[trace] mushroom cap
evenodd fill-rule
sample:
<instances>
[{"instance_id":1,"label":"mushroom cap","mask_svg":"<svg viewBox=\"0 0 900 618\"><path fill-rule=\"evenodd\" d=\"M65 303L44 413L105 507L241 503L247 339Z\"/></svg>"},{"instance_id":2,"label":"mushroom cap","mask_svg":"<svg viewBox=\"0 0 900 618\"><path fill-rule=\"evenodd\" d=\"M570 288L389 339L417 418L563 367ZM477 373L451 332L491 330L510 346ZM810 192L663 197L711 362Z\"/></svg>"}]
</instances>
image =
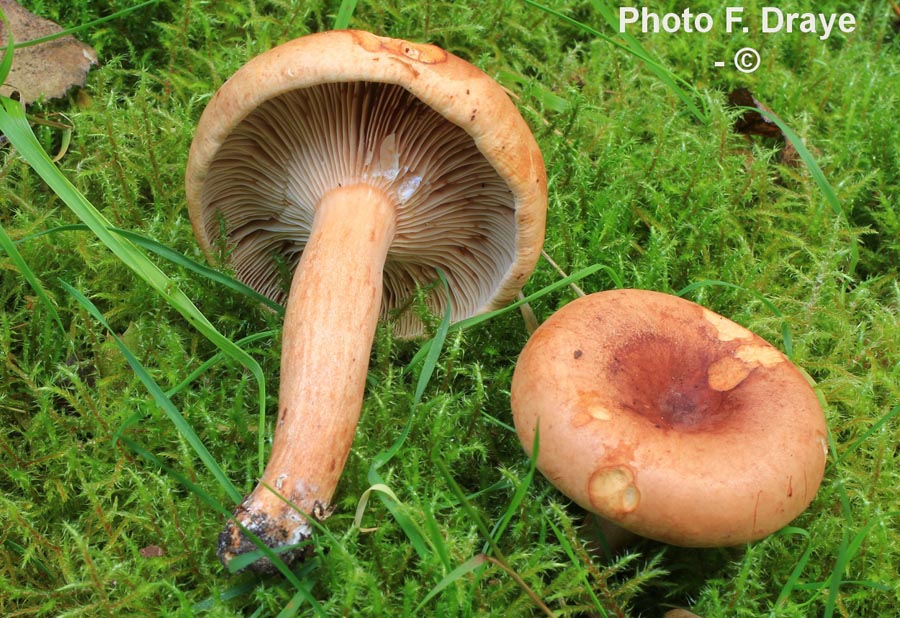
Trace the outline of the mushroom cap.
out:
<instances>
[{"instance_id":1,"label":"mushroom cap","mask_svg":"<svg viewBox=\"0 0 900 618\"><path fill-rule=\"evenodd\" d=\"M675 545L698 547L728 546L757 540L783 527L810 504L823 478L827 449L825 418L816 394L803 374L778 349L743 327L699 305L672 295L640 290L615 290L588 295L573 301L551 316L531 337L521 353L512 381L511 400L517 434L529 453L539 427L538 469L561 491L584 508L642 536Z\"/></svg>"},{"instance_id":2,"label":"mushroom cap","mask_svg":"<svg viewBox=\"0 0 900 618\"><path fill-rule=\"evenodd\" d=\"M475 66L435 46L379 37L363 31L328 31L289 41L252 59L223 84L203 112L191 146L186 175L186 188L190 217L199 243L210 259L225 246L238 278L279 303L285 301L289 284L284 275L294 271L309 235L315 205L325 192L348 184L366 182L385 190L397 206L397 232L385 265L382 316L408 304L419 287L436 282L438 267L446 274L451 292L454 320L503 306L521 289L537 261L543 240L548 186L542 156L529 128L503 89ZM405 311L397 319L394 332L401 337L420 334L423 326L413 312ZM441 316L446 302L441 292L426 297L431 310Z\"/></svg>"}]
</instances>

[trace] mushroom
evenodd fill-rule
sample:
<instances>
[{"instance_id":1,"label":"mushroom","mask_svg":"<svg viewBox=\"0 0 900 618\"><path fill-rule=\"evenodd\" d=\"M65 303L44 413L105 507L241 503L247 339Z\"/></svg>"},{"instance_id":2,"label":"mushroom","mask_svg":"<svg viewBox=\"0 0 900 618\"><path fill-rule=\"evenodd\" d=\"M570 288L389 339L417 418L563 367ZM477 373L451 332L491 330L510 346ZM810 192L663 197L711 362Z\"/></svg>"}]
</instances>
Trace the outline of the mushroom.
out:
<instances>
[{"instance_id":1,"label":"mushroom","mask_svg":"<svg viewBox=\"0 0 900 618\"><path fill-rule=\"evenodd\" d=\"M241 528L246 528L271 548L297 545L312 535L311 520L325 517L353 440L363 398L370 351L378 318L391 317L394 335L407 338L423 334L424 326L415 312L402 310L413 302L419 289L434 284L442 271L449 286L449 299L440 287L425 295L429 310L442 316L450 302L452 321L502 306L515 297L535 266L543 240L547 190L542 156L527 125L501 87L473 65L435 46L379 37L363 31L333 31L306 36L281 45L252 59L221 86L202 114L190 151L185 180L190 216L198 242L211 259L225 246L237 277L269 298L287 304L283 330L279 405L271 455L259 485L242 501L220 537L218 554L223 563L256 548ZM288 563L302 556L308 548L296 547L280 555ZM269 560L256 561L255 570L273 570Z\"/></svg>"},{"instance_id":2,"label":"mushroom","mask_svg":"<svg viewBox=\"0 0 900 618\"><path fill-rule=\"evenodd\" d=\"M552 484L582 507L638 535L678 546L697 547L729 546L757 540L783 527L810 505L823 477L827 451L825 418L817 397L804 375L779 350L745 328L697 304L671 295L641 290L618 290L591 294L571 302L548 319L530 338L519 358L512 380L511 402L517 434L529 454L538 431L537 467Z\"/></svg>"}]
</instances>

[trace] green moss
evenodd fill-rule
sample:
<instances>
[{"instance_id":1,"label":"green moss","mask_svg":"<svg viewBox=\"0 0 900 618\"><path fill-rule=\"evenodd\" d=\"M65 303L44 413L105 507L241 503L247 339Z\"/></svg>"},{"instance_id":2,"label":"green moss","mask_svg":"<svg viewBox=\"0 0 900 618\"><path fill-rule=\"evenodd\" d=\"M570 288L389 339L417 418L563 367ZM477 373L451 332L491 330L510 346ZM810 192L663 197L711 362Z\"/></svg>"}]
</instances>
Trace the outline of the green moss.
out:
<instances>
[{"instance_id":1,"label":"green moss","mask_svg":"<svg viewBox=\"0 0 900 618\"><path fill-rule=\"evenodd\" d=\"M224 574L213 552L228 496L129 367L109 333L58 284L65 280L90 298L161 389L173 389L218 351L87 231L64 228L79 221L8 145L2 151L0 223L48 292L65 326L64 336L6 255L0 257L0 516L0 614L8 616L105 615L288 615L312 611L286 609L309 593L324 613L354 615L539 615L532 593L559 615L658 616L667 606L686 606L705 616L893 615L897 604L900 408L900 208L900 40L888 9L799 2L790 11L858 11L856 32L824 41L795 34L636 35L643 45L693 88L706 117L699 119L642 62L579 28L523 2L358 3L350 25L390 35L434 42L472 61L509 88L540 142L551 182L546 251L567 273L596 263L605 267L578 284L588 292L625 285L674 292L702 281L724 281L737 286L701 285L688 295L784 347L787 327L794 361L815 379L826 406L834 446L825 481L813 505L785 531L747 547L690 551L643 541L612 561L588 552L582 512L536 475L510 427L508 392L514 360L528 336L516 312L448 338L401 451L379 472L428 548L423 556L377 496L371 497L358 528L353 521L373 460L395 440L412 412L416 372L405 372L419 344L393 340L387 327L378 331L360 429L314 559L300 574L303 593L286 581ZM81 96L32 107L32 117L70 126L71 142L57 165L110 221L202 262L183 204L183 170L195 123L214 90L249 57L290 38L331 27L339 3L275 1L161 2L81 34L102 56ZM244 368L223 360L170 396L228 477L244 492L258 475L256 383ZM270 430L277 390L279 317L179 265L153 258L231 341L274 329L247 348L266 372ZM736 86L747 86L803 139L834 189L845 216L836 216L806 167L780 164L780 144L733 134L725 95ZM70 27L110 14L131 3L42 0L29 7ZM419 603L455 569L488 548L481 526L491 529L507 522L496 542L507 570L491 561L453 578L420 610ZM762 50L764 66L751 76L713 65L747 44ZM556 2L553 8L611 36L593 2ZM574 297L567 288L532 303L539 320ZM64 143L62 130L41 123L34 126L43 146L55 154ZM526 291L536 291L560 276L542 260ZM118 436L127 437L156 458L144 458ZM694 5L722 20L721 7Z\"/></svg>"}]
</instances>

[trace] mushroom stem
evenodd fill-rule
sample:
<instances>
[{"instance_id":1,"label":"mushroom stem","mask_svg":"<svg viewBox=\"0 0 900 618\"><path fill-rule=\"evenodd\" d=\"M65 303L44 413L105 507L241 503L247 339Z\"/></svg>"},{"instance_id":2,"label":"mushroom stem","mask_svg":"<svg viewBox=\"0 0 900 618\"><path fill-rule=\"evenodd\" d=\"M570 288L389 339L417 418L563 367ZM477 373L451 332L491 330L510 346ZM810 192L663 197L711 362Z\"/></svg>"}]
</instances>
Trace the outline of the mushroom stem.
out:
<instances>
[{"instance_id":1,"label":"mushroom stem","mask_svg":"<svg viewBox=\"0 0 900 618\"><path fill-rule=\"evenodd\" d=\"M323 519L327 514L331 498L340 477L353 440L362 404L370 352L381 307L383 266L396 228L396 207L384 192L363 183L334 189L325 195L316 207L310 238L292 280L283 329L279 407L272 454L258 486L235 510L234 518L271 548L294 545L310 537L312 529L308 519ZM257 548L233 521L229 521L219 540L218 555L224 565L238 555ZM296 548L280 555L288 563L306 553L306 548ZM251 568L263 572L275 570L268 559L256 561Z\"/></svg>"},{"instance_id":2,"label":"mushroom stem","mask_svg":"<svg viewBox=\"0 0 900 618\"><path fill-rule=\"evenodd\" d=\"M638 535L620 526L613 521L588 511L585 517L585 529L591 546L606 558L610 559L621 550L638 539Z\"/></svg>"}]
</instances>

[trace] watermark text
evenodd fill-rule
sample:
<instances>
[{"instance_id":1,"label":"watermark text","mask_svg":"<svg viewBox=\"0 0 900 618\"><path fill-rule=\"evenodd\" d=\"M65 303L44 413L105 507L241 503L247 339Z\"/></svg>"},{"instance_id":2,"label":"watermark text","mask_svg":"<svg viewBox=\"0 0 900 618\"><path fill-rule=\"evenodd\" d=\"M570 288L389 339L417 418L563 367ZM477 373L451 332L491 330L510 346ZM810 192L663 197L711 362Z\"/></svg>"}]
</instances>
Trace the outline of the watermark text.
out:
<instances>
[{"instance_id":1,"label":"watermark text","mask_svg":"<svg viewBox=\"0 0 900 618\"><path fill-rule=\"evenodd\" d=\"M716 19L709 13L692 11L689 7L680 12L659 13L645 7L620 7L619 11L618 26L620 34L628 31L630 27L637 28L643 33L709 33L721 26L727 34L750 31L750 27L744 24L750 22L745 7L725 7L722 25L716 25ZM765 34L784 33L801 33L807 35L814 35L824 41L837 32L848 34L853 32L857 25L855 16L850 13L806 13L790 12L777 7L765 6L760 9L758 23L761 32Z\"/></svg>"}]
</instances>

